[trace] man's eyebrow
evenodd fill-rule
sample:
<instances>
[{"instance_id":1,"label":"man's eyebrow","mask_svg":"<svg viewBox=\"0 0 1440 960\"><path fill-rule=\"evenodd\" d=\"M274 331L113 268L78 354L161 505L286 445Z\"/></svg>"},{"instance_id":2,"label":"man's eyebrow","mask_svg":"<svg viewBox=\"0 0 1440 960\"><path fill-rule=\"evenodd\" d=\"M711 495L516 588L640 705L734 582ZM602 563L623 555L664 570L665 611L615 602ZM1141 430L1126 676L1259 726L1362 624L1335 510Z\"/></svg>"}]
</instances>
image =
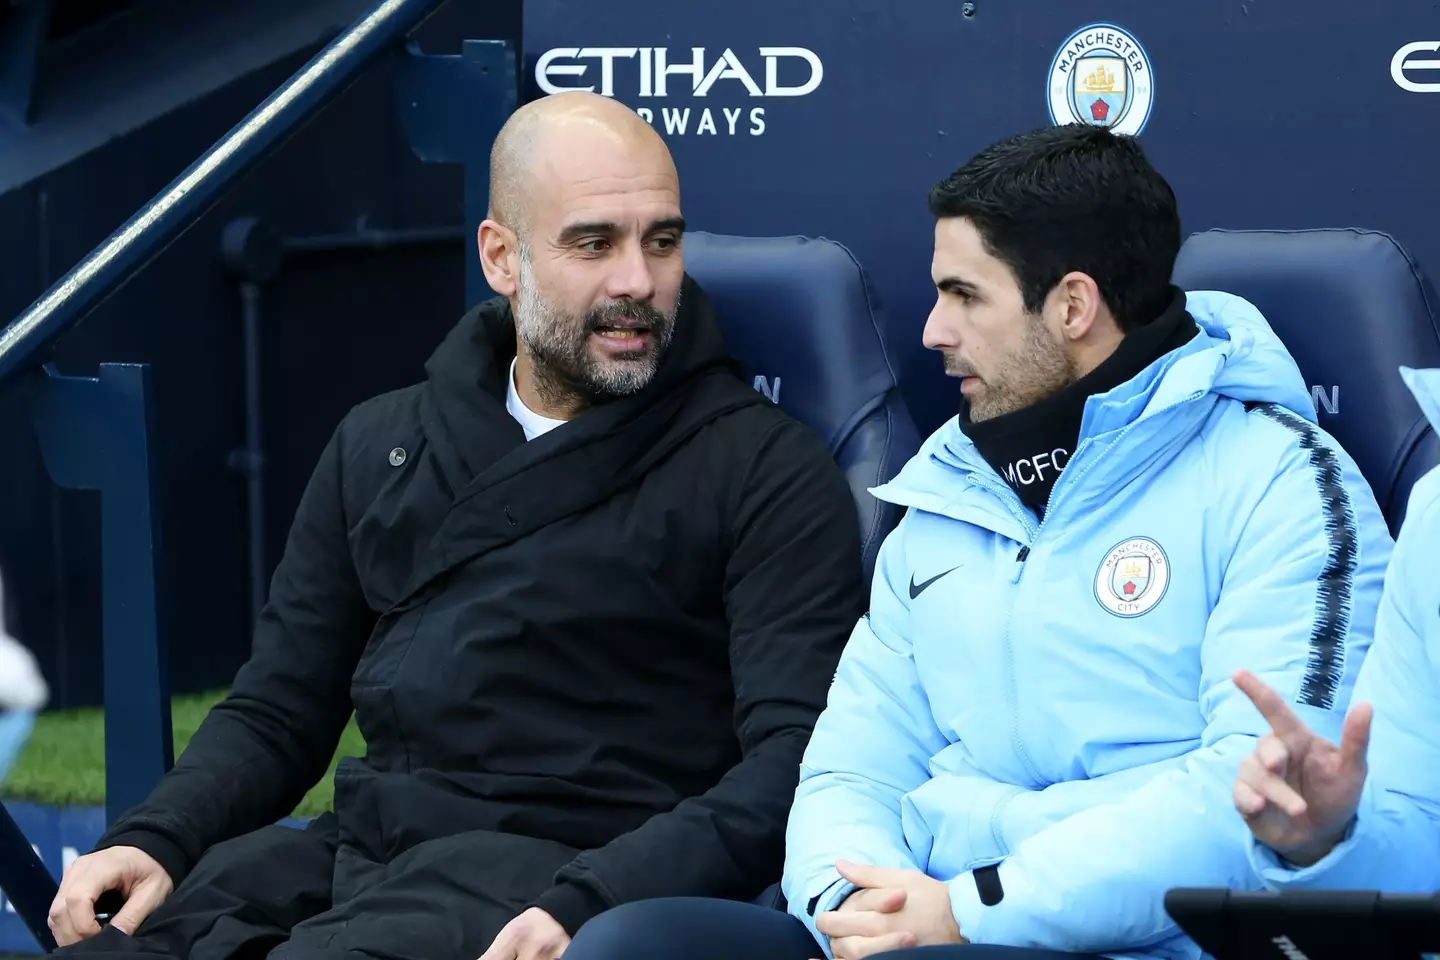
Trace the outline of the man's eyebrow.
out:
<instances>
[{"instance_id":1,"label":"man's eyebrow","mask_svg":"<svg viewBox=\"0 0 1440 960\"><path fill-rule=\"evenodd\" d=\"M571 224L564 228L559 235L559 240L562 244L572 242L582 237L593 236L612 238L624 232L622 227L614 221L584 221ZM665 230L683 233L686 225L683 217L675 216L653 221L647 228L646 235Z\"/></svg>"},{"instance_id":2,"label":"man's eyebrow","mask_svg":"<svg viewBox=\"0 0 1440 960\"><path fill-rule=\"evenodd\" d=\"M646 234L654 233L660 231L671 231L683 234L686 228L686 224L684 218L680 216L675 216L658 220L651 223Z\"/></svg>"},{"instance_id":3,"label":"man's eyebrow","mask_svg":"<svg viewBox=\"0 0 1440 960\"><path fill-rule=\"evenodd\" d=\"M567 226L560 232L559 239L561 243L568 243L585 236L593 236L614 237L622 232L621 228L617 223L610 221L585 221L571 224Z\"/></svg>"},{"instance_id":4,"label":"man's eyebrow","mask_svg":"<svg viewBox=\"0 0 1440 960\"><path fill-rule=\"evenodd\" d=\"M961 294L973 296L977 295L979 291L977 286L969 281L952 276L944 277L934 281L935 287L941 292L951 294Z\"/></svg>"}]
</instances>

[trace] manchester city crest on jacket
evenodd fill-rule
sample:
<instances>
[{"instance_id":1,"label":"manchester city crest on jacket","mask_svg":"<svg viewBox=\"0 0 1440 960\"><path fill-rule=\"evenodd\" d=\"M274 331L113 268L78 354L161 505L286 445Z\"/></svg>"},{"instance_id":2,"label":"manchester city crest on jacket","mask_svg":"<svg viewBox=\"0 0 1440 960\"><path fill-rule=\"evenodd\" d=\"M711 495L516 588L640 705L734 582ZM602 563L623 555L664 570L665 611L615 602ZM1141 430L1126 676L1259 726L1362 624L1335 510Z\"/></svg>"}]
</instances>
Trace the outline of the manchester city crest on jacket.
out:
<instances>
[{"instance_id":1,"label":"manchester city crest on jacket","mask_svg":"<svg viewBox=\"0 0 1440 960\"><path fill-rule=\"evenodd\" d=\"M1157 605L1164 596L1169 584L1169 563L1161 546L1150 538L1138 537L1122 542L1108 552L1097 573L1095 583L1095 595L1098 602L1111 613L1123 617L1136 617L1147 613Z\"/></svg>"}]
</instances>

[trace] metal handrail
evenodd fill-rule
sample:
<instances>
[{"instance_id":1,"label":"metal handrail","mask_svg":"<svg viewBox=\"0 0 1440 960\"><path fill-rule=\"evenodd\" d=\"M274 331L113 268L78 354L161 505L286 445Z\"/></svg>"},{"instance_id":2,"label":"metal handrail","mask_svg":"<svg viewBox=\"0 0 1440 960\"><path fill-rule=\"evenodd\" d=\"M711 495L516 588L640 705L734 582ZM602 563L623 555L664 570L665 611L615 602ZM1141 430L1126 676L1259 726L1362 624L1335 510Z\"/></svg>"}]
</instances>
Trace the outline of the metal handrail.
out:
<instances>
[{"instance_id":1,"label":"metal handrail","mask_svg":"<svg viewBox=\"0 0 1440 960\"><path fill-rule=\"evenodd\" d=\"M34 363L37 354L77 323L193 224L242 174L301 127L307 119L359 77L373 61L398 44L446 0L384 0L339 35L150 202L0 332L0 384Z\"/></svg>"}]
</instances>

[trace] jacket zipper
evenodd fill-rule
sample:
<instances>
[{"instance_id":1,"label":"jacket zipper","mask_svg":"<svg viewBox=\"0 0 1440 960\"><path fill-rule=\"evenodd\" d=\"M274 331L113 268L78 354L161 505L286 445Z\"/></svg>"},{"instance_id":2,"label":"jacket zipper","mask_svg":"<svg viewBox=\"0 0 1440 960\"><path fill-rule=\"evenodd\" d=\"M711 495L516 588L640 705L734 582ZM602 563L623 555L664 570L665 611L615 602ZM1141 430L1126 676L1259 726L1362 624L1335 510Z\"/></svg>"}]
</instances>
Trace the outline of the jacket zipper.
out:
<instances>
[{"instance_id":1,"label":"jacket zipper","mask_svg":"<svg viewBox=\"0 0 1440 960\"><path fill-rule=\"evenodd\" d=\"M1026 771L1037 785L1046 783L1026 749L1021 733L1018 700L1018 679L1014 665L1014 647L1011 632L1015 609L1018 604L1021 584L1028 560L1057 504L1061 502L1055 494L1071 485L1079 485L1099 460L1095 458L1076 476L1073 484L1066 484L1071 475L1063 472L1054 489L1044 515L1038 524L1032 522L1026 509L1016 493L1007 485L997 483L982 475L971 474L973 481L990 491L1012 507L1019 505L1018 515L1022 520L1029 538L1029 544L1022 544L1016 556L1015 570L1011 580L1013 591L1007 610L1003 637L1007 704L1009 708L1012 748ZM1158 416L1204 395L1204 391L1198 391L1167 406L1151 415ZM1125 425L1110 444L1112 450L1142 420ZM1077 458L1092 441L1087 436L1077 447L1073 459Z\"/></svg>"},{"instance_id":2,"label":"jacket zipper","mask_svg":"<svg viewBox=\"0 0 1440 960\"><path fill-rule=\"evenodd\" d=\"M1033 782L1040 783L1042 779L1023 742L1019 725L1018 684L1011 630L1021 581L1027 560L1044 524L1044 519L1038 525L1033 522L1021 503L1020 516L1030 543L1023 543L1017 555L1012 579L1012 596L1007 608L1003 635L1004 681L1009 720L1012 749ZM1020 504L1018 497L1008 486L1003 486L983 477L977 477L976 481L1007 503ZM1046 517L1051 514L1047 508Z\"/></svg>"}]
</instances>

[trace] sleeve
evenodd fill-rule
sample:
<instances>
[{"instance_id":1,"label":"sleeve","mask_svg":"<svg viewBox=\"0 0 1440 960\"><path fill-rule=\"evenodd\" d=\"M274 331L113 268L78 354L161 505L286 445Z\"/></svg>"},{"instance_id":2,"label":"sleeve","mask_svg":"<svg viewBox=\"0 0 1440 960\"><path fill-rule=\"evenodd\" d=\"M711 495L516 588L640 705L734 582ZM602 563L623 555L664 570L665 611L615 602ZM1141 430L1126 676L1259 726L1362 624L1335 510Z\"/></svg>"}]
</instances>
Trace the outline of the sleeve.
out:
<instances>
[{"instance_id":1,"label":"sleeve","mask_svg":"<svg viewBox=\"0 0 1440 960\"><path fill-rule=\"evenodd\" d=\"M229 695L212 709L177 762L145 802L123 815L104 835L96 847L133 846L145 851L165 868L177 885L209 846L274 822L292 812L304 795L325 774L352 710L348 685L376 617L365 601L351 558L341 496L340 434L338 430L324 451L300 503L253 640L251 659L239 671Z\"/></svg>"},{"instance_id":2,"label":"sleeve","mask_svg":"<svg viewBox=\"0 0 1440 960\"><path fill-rule=\"evenodd\" d=\"M754 897L780 877L785 823L795 789L800 761L849 630L864 604L858 515L846 481L818 436L788 419L748 445L754 450L731 514L723 599L730 630L729 652L734 688L734 720L741 758L709 791L688 799L601 848L583 853L559 871L555 884L535 901L573 935L588 918L619 903L664 896Z\"/></svg>"},{"instance_id":3,"label":"sleeve","mask_svg":"<svg viewBox=\"0 0 1440 960\"><path fill-rule=\"evenodd\" d=\"M916 667L909 638L908 605L897 588L909 574L903 562L903 541L911 520L908 514L888 537L880 550L869 613L855 626L832 685L828 703L806 751L789 824L783 886L789 909L829 951L827 939L815 930L816 916L834 908L854 890L835 870L837 860L904 869L921 869L903 836L901 798L930 779L929 760L949 743L935 725Z\"/></svg>"},{"instance_id":4,"label":"sleeve","mask_svg":"<svg viewBox=\"0 0 1440 960\"><path fill-rule=\"evenodd\" d=\"M1312 433L1284 455L1268 488L1242 523L1202 640L1198 706L1206 722L1200 744L1177 768L1158 775L1119 801L1090 808L1044 828L1014 847L998 869L1004 899L983 907L970 871L950 880L952 910L963 934L973 942L1088 952L1142 948L1174 936L1179 931L1162 906L1166 890L1182 886L1253 888L1259 884L1249 862L1246 826L1233 809L1232 789L1240 761L1269 727L1229 677L1243 666L1296 703L1296 711L1317 729L1338 730L1359 665L1369 644L1390 549L1389 535L1357 469ZM1352 501L1349 491L1366 491Z\"/></svg>"},{"instance_id":5,"label":"sleeve","mask_svg":"<svg viewBox=\"0 0 1440 960\"><path fill-rule=\"evenodd\" d=\"M1427 894L1440 888L1440 740L1440 596L1432 587L1433 566L1440 557L1440 472L1424 481L1429 505L1418 503L1422 492L1417 485L1388 573L1373 644L1356 683L1354 702L1368 702L1375 708L1368 754L1369 771L1356 819L1347 838L1328 856L1310 867L1297 869L1251 838L1252 862L1267 886L1278 889L1358 889Z\"/></svg>"}]
</instances>

